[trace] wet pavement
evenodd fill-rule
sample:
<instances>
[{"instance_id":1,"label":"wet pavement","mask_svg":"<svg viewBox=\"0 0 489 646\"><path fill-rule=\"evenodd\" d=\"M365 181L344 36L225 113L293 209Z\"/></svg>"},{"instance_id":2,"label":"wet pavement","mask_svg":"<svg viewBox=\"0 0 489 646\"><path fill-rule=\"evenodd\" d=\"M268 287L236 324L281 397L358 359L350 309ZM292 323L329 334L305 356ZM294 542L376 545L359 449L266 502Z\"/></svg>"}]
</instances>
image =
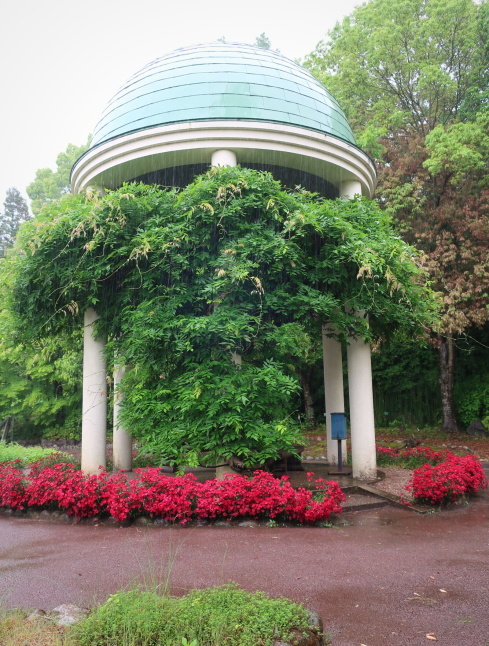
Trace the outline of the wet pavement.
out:
<instances>
[{"instance_id":1,"label":"wet pavement","mask_svg":"<svg viewBox=\"0 0 489 646\"><path fill-rule=\"evenodd\" d=\"M338 520L340 524L330 528L226 527L157 528L72 525L0 515L0 599L4 607L40 608L49 610L62 603L90 606L105 599L108 594L139 581L181 594L190 589L234 581L249 590L263 590L272 595L284 595L305 604L320 613L335 646L369 646L429 644L433 635L444 646L489 646L489 494L487 490L466 506L457 506L439 513L420 515L400 508L388 507L345 513Z\"/></svg>"}]
</instances>

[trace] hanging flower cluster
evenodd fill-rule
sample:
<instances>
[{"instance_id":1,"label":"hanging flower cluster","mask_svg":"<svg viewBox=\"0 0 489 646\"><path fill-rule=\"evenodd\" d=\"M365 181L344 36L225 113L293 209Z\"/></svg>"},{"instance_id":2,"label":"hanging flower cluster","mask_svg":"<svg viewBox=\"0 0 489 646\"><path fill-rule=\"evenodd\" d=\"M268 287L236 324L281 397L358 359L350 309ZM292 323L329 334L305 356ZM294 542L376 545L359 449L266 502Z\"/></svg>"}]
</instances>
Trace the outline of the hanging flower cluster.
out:
<instances>
[{"instance_id":1,"label":"hanging flower cluster","mask_svg":"<svg viewBox=\"0 0 489 646\"><path fill-rule=\"evenodd\" d=\"M183 525L201 519L233 520L241 518L272 519L310 524L328 520L332 514L341 513L345 496L336 482L315 478L313 473L307 474L313 490L302 488L294 489L287 476L277 479L267 472L256 471L253 476L230 475L221 480L213 479L200 484L193 474L170 476L163 474L159 468L137 469L135 478L129 479L125 473L108 474L102 470L99 474L87 475L70 464L58 464L39 471L35 465L28 476L24 475L19 463L0 463L0 506L15 509L37 509L60 510L79 519L92 517L111 516L119 523L143 515Z\"/></svg>"}]
</instances>

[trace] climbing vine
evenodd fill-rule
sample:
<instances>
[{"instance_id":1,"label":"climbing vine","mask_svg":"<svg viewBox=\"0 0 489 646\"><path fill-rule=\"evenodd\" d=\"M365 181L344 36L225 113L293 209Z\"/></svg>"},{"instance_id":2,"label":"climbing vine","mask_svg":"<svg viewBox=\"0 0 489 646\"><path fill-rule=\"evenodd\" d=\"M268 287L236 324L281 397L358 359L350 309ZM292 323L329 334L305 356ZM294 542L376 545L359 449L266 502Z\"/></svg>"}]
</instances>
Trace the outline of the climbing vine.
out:
<instances>
[{"instance_id":1,"label":"climbing vine","mask_svg":"<svg viewBox=\"0 0 489 646\"><path fill-rule=\"evenodd\" d=\"M297 360L302 359L309 339L321 339L321 328L326 322L340 339L357 335L370 340L401 326L416 335L433 319L436 303L416 259L416 252L393 233L388 217L372 201L328 201L301 190L287 191L268 174L237 167L211 170L180 191L131 183L102 197L92 192L67 197L46 207L18 236L17 253L12 256L13 301L25 332L34 336L57 333L67 326L81 325L83 310L93 306L100 316L97 333L108 338L107 355L130 368L121 386L124 392L123 418L127 428L166 463L197 463L203 453L238 459L247 465L261 464L301 442L294 419L300 382L294 368L294 339L304 340L297 347Z\"/></svg>"}]
</instances>

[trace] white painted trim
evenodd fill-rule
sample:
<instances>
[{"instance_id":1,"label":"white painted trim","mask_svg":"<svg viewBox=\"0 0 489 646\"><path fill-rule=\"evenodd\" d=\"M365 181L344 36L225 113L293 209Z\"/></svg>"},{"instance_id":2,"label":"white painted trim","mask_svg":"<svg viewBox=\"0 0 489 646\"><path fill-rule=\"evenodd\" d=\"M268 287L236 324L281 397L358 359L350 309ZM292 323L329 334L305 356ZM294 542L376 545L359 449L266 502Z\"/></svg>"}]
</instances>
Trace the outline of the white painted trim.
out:
<instances>
[{"instance_id":1,"label":"white painted trim","mask_svg":"<svg viewBox=\"0 0 489 646\"><path fill-rule=\"evenodd\" d=\"M210 163L214 151L224 149L232 151L240 162L271 164L303 170L328 180L338 187L346 182L355 181L360 183L363 195L371 198L376 182L376 173L373 163L365 153L353 145L336 137L298 127L275 123L244 121L205 121L174 124L138 131L113 139L91 149L75 164L72 173L72 191L76 193L90 185L113 188L139 175L169 167L194 163Z\"/></svg>"}]
</instances>

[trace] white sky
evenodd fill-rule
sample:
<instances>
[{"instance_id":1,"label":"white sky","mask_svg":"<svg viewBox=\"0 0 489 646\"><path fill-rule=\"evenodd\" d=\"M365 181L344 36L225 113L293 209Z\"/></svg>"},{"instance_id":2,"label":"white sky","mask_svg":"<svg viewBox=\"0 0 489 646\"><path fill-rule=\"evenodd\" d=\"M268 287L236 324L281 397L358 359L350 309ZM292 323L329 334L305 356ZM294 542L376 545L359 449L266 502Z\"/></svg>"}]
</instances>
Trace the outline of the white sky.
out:
<instances>
[{"instance_id":1,"label":"white sky","mask_svg":"<svg viewBox=\"0 0 489 646\"><path fill-rule=\"evenodd\" d=\"M56 168L56 157L69 143L83 145L109 99L130 76L148 62L176 48L214 41L223 36L230 42L252 43L263 31L271 41L272 47L291 59L300 58L311 52L338 20L350 13L362 0L127 0L0 0L0 211L8 188L14 186L27 198L24 188L34 180L37 168Z\"/></svg>"}]
</instances>

